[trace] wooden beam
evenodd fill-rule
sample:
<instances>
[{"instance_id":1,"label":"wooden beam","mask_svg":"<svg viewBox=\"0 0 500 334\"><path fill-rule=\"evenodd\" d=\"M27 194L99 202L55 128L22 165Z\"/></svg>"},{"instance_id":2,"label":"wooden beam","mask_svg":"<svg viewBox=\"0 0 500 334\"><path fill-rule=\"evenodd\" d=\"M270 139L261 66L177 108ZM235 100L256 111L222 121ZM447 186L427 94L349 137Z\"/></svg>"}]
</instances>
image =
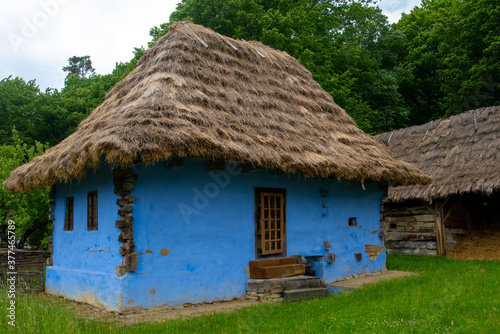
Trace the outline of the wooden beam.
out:
<instances>
[{"instance_id":1,"label":"wooden beam","mask_svg":"<svg viewBox=\"0 0 500 334\"><path fill-rule=\"evenodd\" d=\"M178 157L171 157L173 158L169 158L167 162L167 168L169 169L182 168L183 166L183 159Z\"/></svg>"},{"instance_id":2,"label":"wooden beam","mask_svg":"<svg viewBox=\"0 0 500 334\"><path fill-rule=\"evenodd\" d=\"M240 164L241 170L242 170L241 173L245 173L258 171L262 169L261 167L257 167L255 166L251 163L242 163L244 164Z\"/></svg>"},{"instance_id":3,"label":"wooden beam","mask_svg":"<svg viewBox=\"0 0 500 334\"><path fill-rule=\"evenodd\" d=\"M290 264L288 265L283 265L264 267L259 267L250 272L250 277L253 279L266 279L275 278L288 277L298 275L305 275L305 264Z\"/></svg>"},{"instance_id":4,"label":"wooden beam","mask_svg":"<svg viewBox=\"0 0 500 334\"><path fill-rule=\"evenodd\" d=\"M208 160L207 163L207 171L221 171L225 169L225 161L222 159L219 159L215 160Z\"/></svg>"},{"instance_id":5,"label":"wooden beam","mask_svg":"<svg viewBox=\"0 0 500 334\"><path fill-rule=\"evenodd\" d=\"M436 238L438 255L442 256L446 253L445 252L444 231L442 221L442 217L441 212L437 211L439 209L436 207L435 223L436 229Z\"/></svg>"},{"instance_id":6,"label":"wooden beam","mask_svg":"<svg viewBox=\"0 0 500 334\"><path fill-rule=\"evenodd\" d=\"M440 256L444 256L446 253L446 233L444 225L444 220L443 207L448 202L448 198L441 201L438 200L434 201L434 205L430 206L429 204L424 202L424 206L434 215L435 221L436 238L437 250L437 254Z\"/></svg>"},{"instance_id":7,"label":"wooden beam","mask_svg":"<svg viewBox=\"0 0 500 334\"><path fill-rule=\"evenodd\" d=\"M435 201L434 206L434 210L436 213L436 236L438 255L442 256L446 255L446 231L444 223L445 219L444 211L444 207L449 200L449 198L444 199L446 200Z\"/></svg>"},{"instance_id":8,"label":"wooden beam","mask_svg":"<svg viewBox=\"0 0 500 334\"><path fill-rule=\"evenodd\" d=\"M450 215L452 211L453 205L453 203L450 203L450 205L447 210L444 210L444 215L443 222L444 226L446 222Z\"/></svg>"},{"instance_id":9,"label":"wooden beam","mask_svg":"<svg viewBox=\"0 0 500 334\"><path fill-rule=\"evenodd\" d=\"M471 217L470 208L467 207L466 210L467 227L467 235L468 237L471 233Z\"/></svg>"},{"instance_id":10,"label":"wooden beam","mask_svg":"<svg viewBox=\"0 0 500 334\"><path fill-rule=\"evenodd\" d=\"M435 216L437 213L428 203L424 202L423 204L426 209Z\"/></svg>"}]
</instances>

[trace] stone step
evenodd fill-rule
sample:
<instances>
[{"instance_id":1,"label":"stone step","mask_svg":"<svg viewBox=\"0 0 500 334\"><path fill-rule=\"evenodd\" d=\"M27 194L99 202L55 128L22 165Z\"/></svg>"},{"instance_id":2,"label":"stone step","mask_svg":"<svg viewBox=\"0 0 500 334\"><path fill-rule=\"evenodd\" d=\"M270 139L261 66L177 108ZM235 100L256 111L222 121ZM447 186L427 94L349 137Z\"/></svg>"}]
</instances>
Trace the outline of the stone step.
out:
<instances>
[{"instance_id":1,"label":"stone step","mask_svg":"<svg viewBox=\"0 0 500 334\"><path fill-rule=\"evenodd\" d=\"M320 277L302 276L293 276L291 277L278 278L266 279L249 279L246 284L246 292L267 293L278 293L282 294L286 290L293 290L303 288L310 288L325 287L324 281Z\"/></svg>"},{"instance_id":2,"label":"stone step","mask_svg":"<svg viewBox=\"0 0 500 334\"><path fill-rule=\"evenodd\" d=\"M295 277L291 277L285 281L284 290L285 291L289 290L293 290L304 289L325 287L323 282L320 277L302 276L293 276Z\"/></svg>"},{"instance_id":3,"label":"stone step","mask_svg":"<svg viewBox=\"0 0 500 334\"><path fill-rule=\"evenodd\" d=\"M328 288L310 288L308 289L300 289L284 291L283 299L286 301L290 302L294 302L302 300L314 298L319 297L326 297L330 294Z\"/></svg>"}]
</instances>

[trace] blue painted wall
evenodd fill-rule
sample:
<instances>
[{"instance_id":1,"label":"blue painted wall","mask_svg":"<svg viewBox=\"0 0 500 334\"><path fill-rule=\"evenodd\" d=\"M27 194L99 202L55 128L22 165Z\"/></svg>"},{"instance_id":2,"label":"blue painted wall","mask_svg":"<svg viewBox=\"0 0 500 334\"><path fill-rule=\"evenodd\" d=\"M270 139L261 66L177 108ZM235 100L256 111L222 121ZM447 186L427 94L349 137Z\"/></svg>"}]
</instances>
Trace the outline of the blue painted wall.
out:
<instances>
[{"instance_id":1,"label":"blue painted wall","mask_svg":"<svg viewBox=\"0 0 500 334\"><path fill-rule=\"evenodd\" d=\"M376 260L370 260L365 252L365 244L382 246L378 233L380 218L380 207L383 191L378 184L368 184L365 191L359 182L340 182L336 180L304 179L294 175L274 175L265 170L239 174L237 169L227 167L225 172L206 172L206 161L185 161L182 169L167 169L164 162L149 167L137 166L134 171L138 179L133 193L136 197L133 214L136 251L140 254L137 272L125 275L126 287L123 291L123 305L149 307L165 304L174 305L224 299L245 295L245 285L248 278L247 268L249 261L255 259L254 220L254 187L282 188L286 190L287 255L300 254L304 256L323 256L326 252L323 247L323 240L330 241L333 253L337 255L336 262L330 264L320 263L315 265L318 274L328 282L350 275L385 269L385 253L380 254ZM348 217L357 217L358 227L348 227ZM329 197L320 198L320 189L328 189ZM364 256L360 262L356 261L353 255L359 251ZM328 207L322 208L322 199Z\"/></svg>"},{"instance_id":2,"label":"blue painted wall","mask_svg":"<svg viewBox=\"0 0 500 334\"><path fill-rule=\"evenodd\" d=\"M117 197L113 192L112 175L108 168L102 170L97 173L93 170L89 170L86 177L80 181L76 180L69 184L56 184L54 244L53 266L46 268L46 288L51 292L65 295L70 298L95 304L103 304L112 309L118 309L119 303L121 278L116 276L115 269L122 262L122 258L119 254L119 248L121 244L117 240L120 231L114 227L118 209L116 202ZM94 190L98 190L98 231L87 231L87 193ZM64 231L65 205L65 197L74 196L74 226L73 231Z\"/></svg>"},{"instance_id":3,"label":"blue painted wall","mask_svg":"<svg viewBox=\"0 0 500 334\"><path fill-rule=\"evenodd\" d=\"M140 306L146 308L167 304L171 306L180 304L229 299L245 295L245 285L249 277L247 267L250 261L255 259L254 220L254 188L258 187L286 189L287 255L297 254L320 257L324 255L323 241L329 240L332 248L329 252L336 254L336 262L329 264L322 262L314 264L317 274L328 282L350 275L385 269L385 251L371 261L365 251L365 245L382 245L378 235L380 216L379 212L383 191L378 184L367 184L365 191L359 182L344 182L314 178L304 179L294 175L275 175L265 170L239 174L239 169L226 165L225 172L206 172L206 161L184 161L184 168L168 169L164 161L151 166L138 165L133 169L138 178L132 193L136 198L134 204L134 240L139 257L138 270L121 277L116 276L115 269L123 260L119 254L118 229L114 228L118 208L115 202L118 197L113 194L112 174L107 169L70 185L57 184L54 266L47 269L47 289L82 301L90 297L112 309ZM98 189L99 230L94 232L86 231L86 209L87 191ZM75 227L73 232L63 231L65 196L75 196ZM357 217L358 227L348 227L348 217ZM320 188L328 191L328 197L320 197ZM358 262L353 256L359 251L363 259ZM322 200L328 208L322 208Z\"/></svg>"}]
</instances>

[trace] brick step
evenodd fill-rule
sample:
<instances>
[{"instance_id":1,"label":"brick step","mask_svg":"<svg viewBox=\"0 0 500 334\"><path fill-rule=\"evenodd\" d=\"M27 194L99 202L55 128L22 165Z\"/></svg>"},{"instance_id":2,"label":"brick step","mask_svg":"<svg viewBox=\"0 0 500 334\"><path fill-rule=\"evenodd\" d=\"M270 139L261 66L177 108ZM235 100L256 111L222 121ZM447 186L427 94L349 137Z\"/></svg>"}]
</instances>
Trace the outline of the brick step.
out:
<instances>
[{"instance_id":1,"label":"brick step","mask_svg":"<svg viewBox=\"0 0 500 334\"><path fill-rule=\"evenodd\" d=\"M310 288L306 289L300 289L290 290L284 291L283 298L285 301L294 302L302 300L315 298L318 297L327 297L329 294L329 289L327 288Z\"/></svg>"}]
</instances>

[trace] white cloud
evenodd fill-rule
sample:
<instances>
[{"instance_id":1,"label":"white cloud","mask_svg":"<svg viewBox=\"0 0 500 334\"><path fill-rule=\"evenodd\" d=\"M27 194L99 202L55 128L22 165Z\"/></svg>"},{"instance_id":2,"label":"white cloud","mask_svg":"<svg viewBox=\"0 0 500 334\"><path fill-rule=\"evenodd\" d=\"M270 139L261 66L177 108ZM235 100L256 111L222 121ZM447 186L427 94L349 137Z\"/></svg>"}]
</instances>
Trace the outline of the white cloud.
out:
<instances>
[{"instance_id":1,"label":"white cloud","mask_svg":"<svg viewBox=\"0 0 500 334\"><path fill-rule=\"evenodd\" d=\"M4 63L0 67L0 79L10 75L22 77L26 80L36 79L41 89L48 87L62 88L65 75L61 68L67 64L67 59L72 56L90 55L97 72L102 74L111 72L117 62L124 62L132 59L134 47L146 46L150 40L149 31L152 27L168 21L171 13L175 8L178 0L126 0L118 1L80 0L24 0L20 1L2 1L0 5L0 55Z\"/></svg>"},{"instance_id":2,"label":"white cloud","mask_svg":"<svg viewBox=\"0 0 500 334\"><path fill-rule=\"evenodd\" d=\"M410 13L412 9L416 6L420 6L422 0L380 0L376 3L382 10L384 14L388 17L389 22L394 23L398 21L401 17L401 13L406 13L406 14Z\"/></svg>"},{"instance_id":3,"label":"white cloud","mask_svg":"<svg viewBox=\"0 0 500 334\"><path fill-rule=\"evenodd\" d=\"M179 0L18 0L0 0L0 55L2 62L0 69L0 80L10 75L19 76L27 80L36 79L41 89L48 87L63 88L65 74L61 68L67 65L67 58L74 56L90 55L95 69L100 74L110 73L115 68L115 63L129 61L134 47L146 46L151 39L149 35L150 28L169 21L169 17ZM410 12L413 7L420 4L420 0L401 1L397 0L383 0L377 3L392 23L399 20L401 11Z\"/></svg>"}]
</instances>

